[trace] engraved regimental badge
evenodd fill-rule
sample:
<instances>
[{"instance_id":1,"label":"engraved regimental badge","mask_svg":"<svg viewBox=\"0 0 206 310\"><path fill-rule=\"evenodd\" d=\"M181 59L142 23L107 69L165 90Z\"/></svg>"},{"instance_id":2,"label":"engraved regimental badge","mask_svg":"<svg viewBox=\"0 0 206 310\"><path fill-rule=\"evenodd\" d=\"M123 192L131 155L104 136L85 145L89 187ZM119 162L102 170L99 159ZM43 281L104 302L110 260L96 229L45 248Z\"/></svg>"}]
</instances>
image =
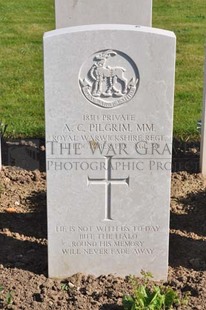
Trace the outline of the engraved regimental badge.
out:
<instances>
[{"instance_id":1,"label":"engraved regimental badge","mask_svg":"<svg viewBox=\"0 0 206 310\"><path fill-rule=\"evenodd\" d=\"M84 96L92 103L100 107L105 108L113 108L127 102L133 98L137 90L139 83L139 72L136 65L132 59L127 55L119 51L115 50L102 50L90 56L88 60L83 64L80 70L79 77L79 82L80 88Z\"/></svg>"}]
</instances>

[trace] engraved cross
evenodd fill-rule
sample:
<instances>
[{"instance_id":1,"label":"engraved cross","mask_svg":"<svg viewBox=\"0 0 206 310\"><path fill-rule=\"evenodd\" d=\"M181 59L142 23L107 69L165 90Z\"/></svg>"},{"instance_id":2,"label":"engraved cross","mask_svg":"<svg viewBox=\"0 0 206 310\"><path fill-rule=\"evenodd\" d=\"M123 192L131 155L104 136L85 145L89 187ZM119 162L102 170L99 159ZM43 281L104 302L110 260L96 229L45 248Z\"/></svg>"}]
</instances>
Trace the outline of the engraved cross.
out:
<instances>
[{"instance_id":1,"label":"engraved cross","mask_svg":"<svg viewBox=\"0 0 206 310\"><path fill-rule=\"evenodd\" d=\"M120 179L112 179L111 176L111 164L112 156L106 156L105 158L106 162L105 173L105 178L96 179L92 179L88 177L87 183L88 185L92 184L97 185L105 185L105 219L103 220L112 220L111 213L111 185L120 185L124 184L125 185L129 185L129 177Z\"/></svg>"}]
</instances>

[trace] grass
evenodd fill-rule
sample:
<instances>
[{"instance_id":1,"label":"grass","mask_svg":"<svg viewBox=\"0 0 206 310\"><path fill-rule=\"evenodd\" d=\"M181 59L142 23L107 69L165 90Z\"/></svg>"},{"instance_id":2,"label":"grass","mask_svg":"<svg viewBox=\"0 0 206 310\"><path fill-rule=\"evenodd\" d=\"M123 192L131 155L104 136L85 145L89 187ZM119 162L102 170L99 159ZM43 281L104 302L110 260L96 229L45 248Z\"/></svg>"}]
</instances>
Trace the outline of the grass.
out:
<instances>
[{"instance_id":1,"label":"grass","mask_svg":"<svg viewBox=\"0 0 206 310\"><path fill-rule=\"evenodd\" d=\"M42 69L43 65L42 48L42 37L44 32L54 28L54 11L53 0L10 0L6 1L0 0L0 10L1 14L0 21L0 42L1 40L0 50L0 120L8 124L7 135L18 137L40 137L44 136L44 120L43 87L43 74Z\"/></svg>"},{"instance_id":2,"label":"grass","mask_svg":"<svg viewBox=\"0 0 206 310\"><path fill-rule=\"evenodd\" d=\"M192 139L197 140L199 136L197 129L197 121L201 118L201 114L203 98L204 63L204 49L206 41L206 4L205 0L189 0L185 1L179 0L153 0L153 26L159 28L168 29L174 31L177 38L176 73L175 103L174 116L174 136L179 139Z\"/></svg>"},{"instance_id":3,"label":"grass","mask_svg":"<svg viewBox=\"0 0 206 310\"><path fill-rule=\"evenodd\" d=\"M0 42L0 121L8 125L7 132L7 136L14 137L44 137L44 119L43 74L42 39L43 33L54 28L54 0L7 0L9 1L0 0ZM153 26L174 31L177 37L177 57L175 103L174 134L176 138L184 139L189 137L193 139L199 139L196 127L197 121L201 118L201 114L203 90L203 79L204 47L206 39L206 5L205 0L153 0Z\"/></svg>"}]
</instances>

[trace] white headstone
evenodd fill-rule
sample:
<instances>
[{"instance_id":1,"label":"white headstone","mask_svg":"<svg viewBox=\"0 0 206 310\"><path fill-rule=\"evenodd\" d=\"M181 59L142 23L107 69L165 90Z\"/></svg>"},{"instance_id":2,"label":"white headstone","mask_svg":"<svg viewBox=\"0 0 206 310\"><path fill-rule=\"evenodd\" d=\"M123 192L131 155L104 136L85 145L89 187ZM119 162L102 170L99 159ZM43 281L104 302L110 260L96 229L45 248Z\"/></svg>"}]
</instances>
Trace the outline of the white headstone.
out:
<instances>
[{"instance_id":1,"label":"white headstone","mask_svg":"<svg viewBox=\"0 0 206 310\"><path fill-rule=\"evenodd\" d=\"M62 28L66 27L83 25L94 24L131 24L136 25L151 26L152 22L152 0L106 0L102 1L94 0L55 0L56 28Z\"/></svg>"},{"instance_id":2,"label":"white headstone","mask_svg":"<svg viewBox=\"0 0 206 310\"><path fill-rule=\"evenodd\" d=\"M205 59L205 63L204 76L204 80L203 97L203 105L202 114L201 131L201 139L200 156L200 170L203 176L206 177L206 57Z\"/></svg>"},{"instance_id":3,"label":"white headstone","mask_svg":"<svg viewBox=\"0 0 206 310\"><path fill-rule=\"evenodd\" d=\"M152 272L156 279L163 279L167 278L168 258L170 186L174 84L175 58L175 36L172 32L150 28L125 25L93 25L67 28L46 33L44 39L45 89L47 157L49 276L61 278L79 272L98 275L111 273L121 275L140 274L141 269Z\"/></svg>"}]
</instances>

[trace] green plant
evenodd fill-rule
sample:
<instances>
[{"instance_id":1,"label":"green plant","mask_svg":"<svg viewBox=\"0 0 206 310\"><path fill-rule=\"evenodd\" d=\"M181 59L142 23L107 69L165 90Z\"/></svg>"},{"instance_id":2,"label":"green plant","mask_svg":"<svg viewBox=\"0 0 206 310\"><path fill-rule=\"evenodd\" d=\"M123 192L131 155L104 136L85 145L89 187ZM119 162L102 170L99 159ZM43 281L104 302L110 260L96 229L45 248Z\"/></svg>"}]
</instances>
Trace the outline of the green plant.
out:
<instances>
[{"instance_id":1,"label":"green plant","mask_svg":"<svg viewBox=\"0 0 206 310\"><path fill-rule=\"evenodd\" d=\"M157 285L150 281L152 277L152 273L142 271L141 273L143 276L142 283L139 284L138 280L134 277L130 276L130 282L132 286L133 290L133 295L127 295L123 296L123 306L125 310L172 310L174 306L182 305L186 303L187 299L186 297L181 299L175 291L170 287L162 285Z\"/></svg>"},{"instance_id":2,"label":"green plant","mask_svg":"<svg viewBox=\"0 0 206 310\"><path fill-rule=\"evenodd\" d=\"M2 298L3 296L3 299L1 299L1 303L2 302L6 301L5 302L7 305L12 304L13 300L12 291L10 290L5 294L2 293L4 293L4 288L1 284L0 286L0 294L2 294L3 294Z\"/></svg>"},{"instance_id":3,"label":"green plant","mask_svg":"<svg viewBox=\"0 0 206 310\"><path fill-rule=\"evenodd\" d=\"M65 292L71 291L75 289L75 285L70 282L62 282L61 285L61 290L63 291L67 291Z\"/></svg>"},{"instance_id":4,"label":"green plant","mask_svg":"<svg viewBox=\"0 0 206 310\"><path fill-rule=\"evenodd\" d=\"M62 283L61 286L61 290L66 291L70 290L69 289L69 287L67 283Z\"/></svg>"},{"instance_id":5,"label":"green plant","mask_svg":"<svg viewBox=\"0 0 206 310\"><path fill-rule=\"evenodd\" d=\"M11 304L13 300L12 291L9 290L6 295L6 301L7 305Z\"/></svg>"}]
</instances>

